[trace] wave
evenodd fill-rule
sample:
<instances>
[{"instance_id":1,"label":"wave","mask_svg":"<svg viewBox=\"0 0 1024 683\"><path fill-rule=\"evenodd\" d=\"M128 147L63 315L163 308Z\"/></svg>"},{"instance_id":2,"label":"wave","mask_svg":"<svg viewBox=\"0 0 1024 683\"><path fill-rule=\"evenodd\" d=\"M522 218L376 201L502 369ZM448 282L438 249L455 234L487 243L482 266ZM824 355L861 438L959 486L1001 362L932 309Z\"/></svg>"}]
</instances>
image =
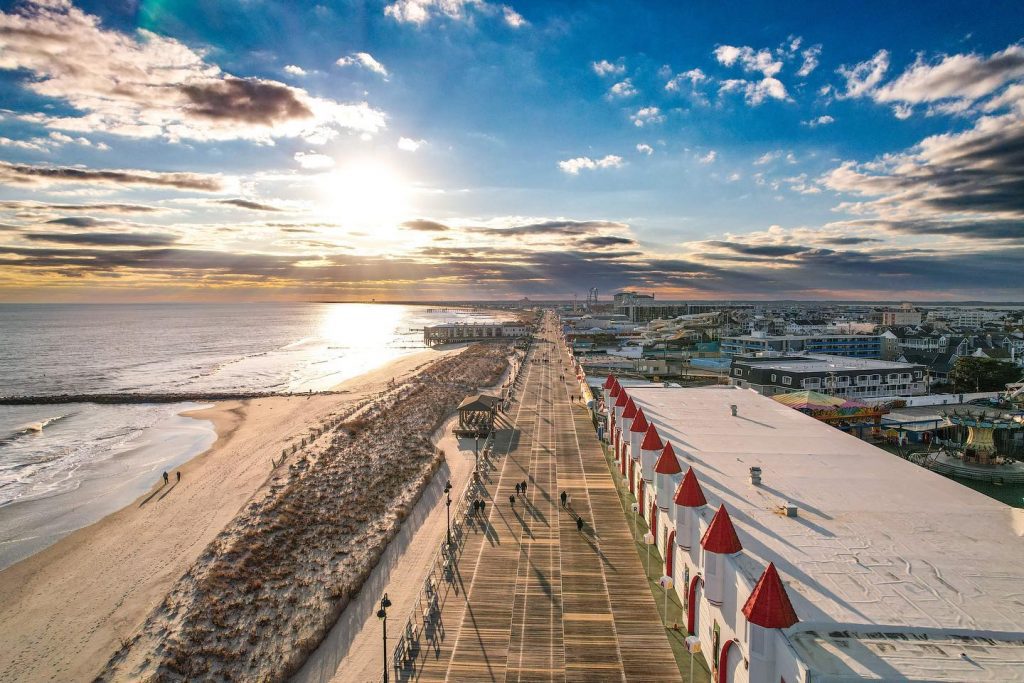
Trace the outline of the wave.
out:
<instances>
[{"instance_id":1,"label":"wave","mask_svg":"<svg viewBox=\"0 0 1024 683\"><path fill-rule=\"evenodd\" d=\"M0 438L0 447L10 444L23 437L29 435L42 433L46 427L58 421L69 417L71 413L55 416L43 420L29 423L21 427L10 433L5 437Z\"/></svg>"}]
</instances>

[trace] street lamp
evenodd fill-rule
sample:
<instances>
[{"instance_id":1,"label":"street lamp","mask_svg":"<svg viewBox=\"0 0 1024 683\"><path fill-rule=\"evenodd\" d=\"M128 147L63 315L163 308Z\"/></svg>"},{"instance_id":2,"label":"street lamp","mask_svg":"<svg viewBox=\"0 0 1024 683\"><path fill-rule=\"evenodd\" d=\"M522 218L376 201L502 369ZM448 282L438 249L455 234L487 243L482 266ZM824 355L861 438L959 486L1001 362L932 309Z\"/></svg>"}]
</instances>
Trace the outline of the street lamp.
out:
<instances>
[{"instance_id":1,"label":"street lamp","mask_svg":"<svg viewBox=\"0 0 1024 683\"><path fill-rule=\"evenodd\" d=\"M447 543L450 548L452 542L451 539L450 512L450 507L452 500L450 494L452 487L450 480L448 480L444 488L446 496L447 531Z\"/></svg>"},{"instance_id":2,"label":"street lamp","mask_svg":"<svg viewBox=\"0 0 1024 683\"><path fill-rule=\"evenodd\" d=\"M388 683L388 672L389 668L388 664L387 641L387 632L386 628L387 616L386 609L392 605L386 592L380 601L381 606L377 613L377 617L382 620L383 630L383 679L384 683Z\"/></svg>"}]
</instances>

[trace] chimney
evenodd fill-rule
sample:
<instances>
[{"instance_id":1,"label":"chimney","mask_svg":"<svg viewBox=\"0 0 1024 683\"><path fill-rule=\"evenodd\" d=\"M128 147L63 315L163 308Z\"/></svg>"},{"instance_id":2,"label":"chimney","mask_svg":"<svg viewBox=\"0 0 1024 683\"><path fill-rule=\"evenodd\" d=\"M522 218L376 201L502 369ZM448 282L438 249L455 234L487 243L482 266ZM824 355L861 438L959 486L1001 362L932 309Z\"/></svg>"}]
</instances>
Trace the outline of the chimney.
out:
<instances>
[{"instance_id":1,"label":"chimney","mask_svg":"<svg viewBox=\"0 0 1024 683\"><path fill-rule=\"evenodd\" d=\"M738 410L737 405L733 404L730 407L732 416L737 416L738 412Z\"/></svg>"}]
</instances>

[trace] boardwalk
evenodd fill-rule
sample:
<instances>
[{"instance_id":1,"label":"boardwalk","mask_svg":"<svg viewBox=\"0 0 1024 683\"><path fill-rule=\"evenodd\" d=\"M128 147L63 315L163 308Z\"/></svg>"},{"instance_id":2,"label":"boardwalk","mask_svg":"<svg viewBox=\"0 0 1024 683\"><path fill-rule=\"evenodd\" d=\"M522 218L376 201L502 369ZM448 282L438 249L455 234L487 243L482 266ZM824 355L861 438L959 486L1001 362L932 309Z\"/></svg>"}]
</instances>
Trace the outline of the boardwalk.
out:
<instances>
[{"instance_id":1,"label":"boardwalk","mask_svg":"<svg viewBox=\"0 0 1024 683\"><path fill-rule=\"evenodd\" d=\"M440 615L429 645L403 679L427 681L679 681L679 673L603 455L586 411L569 400L576 382L559 378L566 371L564 351L554 344L542 342L535 347L507 428L496 444L496 451L507 454L486 486L490 497L486 524L477 525L462 547L451 585L439 605ZM527 493L509 505L517 483L527 481ZM564 490L571 496L571 508L563 508L558 495ZM582 534L577 529L577 515L585 521Z\"/></svg>"}]
</instances>

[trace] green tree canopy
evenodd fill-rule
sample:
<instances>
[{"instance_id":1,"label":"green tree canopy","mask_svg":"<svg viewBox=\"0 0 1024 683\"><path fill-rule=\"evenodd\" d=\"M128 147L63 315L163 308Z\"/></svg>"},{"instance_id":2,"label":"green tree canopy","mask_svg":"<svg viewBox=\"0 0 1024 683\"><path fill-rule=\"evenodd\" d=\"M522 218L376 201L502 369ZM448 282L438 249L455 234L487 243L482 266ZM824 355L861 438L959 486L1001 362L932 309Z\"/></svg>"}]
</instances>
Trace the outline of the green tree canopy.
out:
<instances>
[{"instance_id":1,"label":"green tree canopy","mask_svg":"<svg viewBox=\"0 0 1024 683\"><path fill-rule=\"evenodd\" d=\"M968 356L957 358L954 366L948 376L956 391L966 392L983 391L1003 391L1006 384L1019 380L1024 372L1010 363L993 359Z\"/></svg>"}]
</instances>

